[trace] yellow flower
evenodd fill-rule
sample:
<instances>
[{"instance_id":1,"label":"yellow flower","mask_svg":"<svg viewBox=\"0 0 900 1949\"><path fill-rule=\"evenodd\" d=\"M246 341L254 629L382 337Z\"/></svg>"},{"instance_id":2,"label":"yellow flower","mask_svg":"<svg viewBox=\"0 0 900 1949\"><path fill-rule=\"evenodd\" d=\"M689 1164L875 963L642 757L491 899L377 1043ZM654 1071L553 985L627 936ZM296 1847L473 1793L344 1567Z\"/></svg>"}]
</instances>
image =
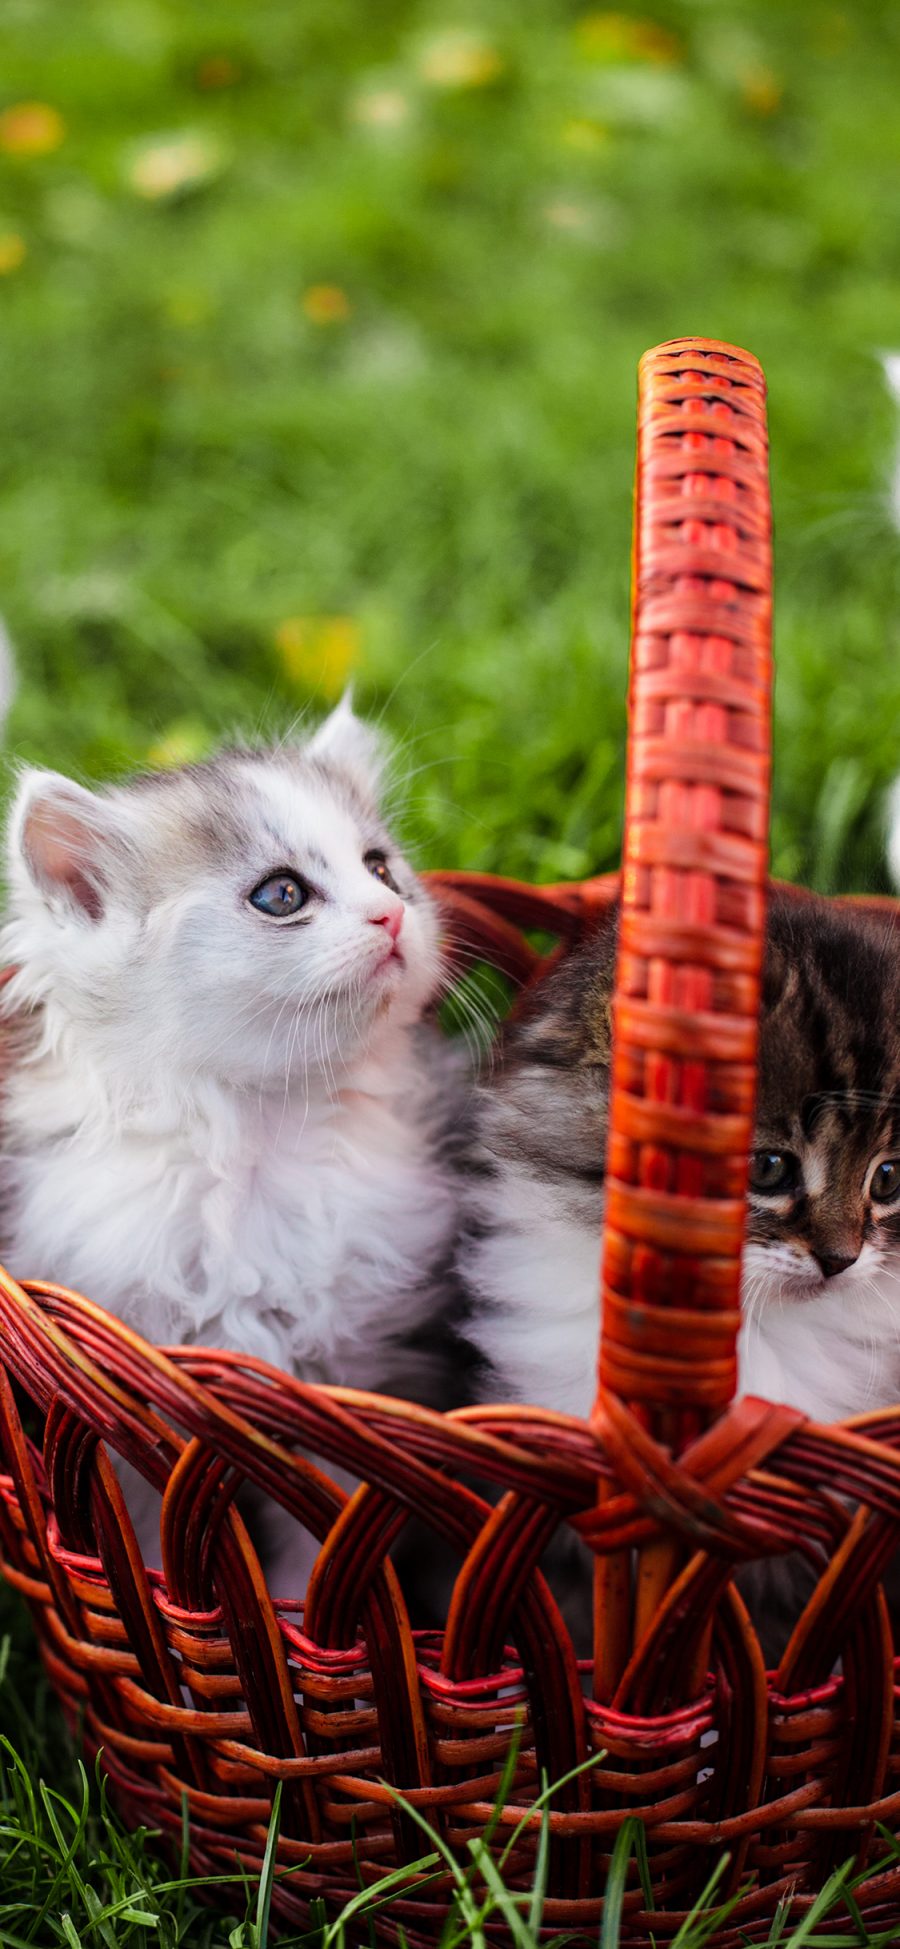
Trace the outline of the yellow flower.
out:
<instances>
[{"instance_id":1,"label":"yellow flower","mask_svg":"<svg viewBox=\"0 0 900 1949\"><path fill-rule=\"evenodd\" d=\"M605 62L642 61L658 64L668 64L681 59L681 44L676 35L651 20L635 18L615 12L592 12L581 17L575 24L574 32L579 51L589 59Z\"/></svg>"},{"instance_id":2,"label":"yellow flower","mask_svg":"<svg viewBox=\"0 0 900 1949\"><path fill-rule=\"evenodd\" d=\"M186 131L169 137L159 137L140 144L133 153L128 173L131 186L141 197L151 201L163 200L201 186L219 173L223 164L223 150L215 138L205 133Z\"/></svg>"},{"instance_id":3,"label":"yellow flower","mask_svg":"<svg viewBox=\"0 0 900 1949\"><path fill-rule=\"evenodd\" d=\"M328 326L346 321L351 313L351 306L347 294L340 286L329 284L308 286L301 298L302 309L311 322L319 326Z\"/></svg>"},{"instance_id":4,"label":"yellow flower","mask_svg":"<svg viewBox=\"0 0 900 1949\"><path fill-rule=\"evenodd\" d=\"M26 243L20 234L11 232L0 232L0 275L9 275L20 267L27 253Z\"/></svg>"},{"instance_id":5,"label":"yellow flower","mask_svg":"<svg viewBox=\"0 0 900 1949\"><path fill-rule=\"evenodd\" d=\"M46 103L27 101L14 104L0 114L0 149L13 156L36 157L51 153L59 147L65 138L66 125L62 116L56 108Z\"/></svg>"},{"instance_id":6,"label":"yellow flower","mask_svg":"<svg viewBox=\"0 0 900 1949\"><path fill-rule=\"evenodd\" d=\"M149 748L146 755L149 764L160 769L176 768L202 759L209 749L210 735L206 727L197 719L180 719L173 722L163 734Z\"/></svg>"},{"instance_id":7,"label":"yellow flower","mask_svg":"<svg viewBox=\"0 0 900 1949\"><path fill-rule=\"evenodd\" d=\"M775 114L782 103L784 92L783 83L771 68L759 63L745 69L740 77L741 93L745 105L754 114L765 117Z\"/></svg>"},{"instance_id":8,"label":"yellow flower","mask_svg":"<svg viewBox=\"0 0 900 1949\"><path fill-rule=\"evenodd\" d=\"M338 697L346 685L349 673L358 660L361 647L361 630L354 618L346 615L327 616L294 616L283 619L274 630L274 641L284 669L290 680L303 689L316 689L329 699Z\"/></svg>"},{"instance_id":9,"label":"yellow flower","mask_svg":"<svg viewBox=\"0 0 900 1949\"><path fill-rule=\"evenodd\" d=\"M497 48L475 31L459 29L447 31L434 37L423 46L419 60L419 70L425 82L432 87L448 90L466 90L489 86L503 73L505 64Z\"/></svg>"},{"instance_id":10,"label":"yellow flower","mask_svg":"<svg viewBox=\"0 0 900 1949\"><path fill-rule=\"evenodd\" d=\"M605 125L589 117L571 117L564 123L561 133L563 142L570 147L588 154L604 147L609 141L609 131Z\"/></svg>"}]
</instances>

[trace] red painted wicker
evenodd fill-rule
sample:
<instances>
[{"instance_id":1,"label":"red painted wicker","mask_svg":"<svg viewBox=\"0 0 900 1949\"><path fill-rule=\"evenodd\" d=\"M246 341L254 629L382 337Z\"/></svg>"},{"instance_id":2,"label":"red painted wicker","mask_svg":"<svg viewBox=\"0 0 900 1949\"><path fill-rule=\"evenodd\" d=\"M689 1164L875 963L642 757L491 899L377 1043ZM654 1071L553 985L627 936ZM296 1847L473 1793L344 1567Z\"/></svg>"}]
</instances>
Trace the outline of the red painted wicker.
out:
<instances>
[{"instance_id":1,"label":"red painted wicker","mask_svg":"<svg viewBox=\"0 0 900 1949\"><path fill-rule=\"evenodd\" d=\"M684 339L642 361L630 744L599 1397L589 1424L519 1405L444 1416L362 1392L305 1386L252 1360L202 1349L156 1350L75 1294L0 1276L0 1414L6 1473L0 1480L3 1572L29 1600L47 1668L68 1712L103 1760L125 1815L176 1832L187 1796L195 1872L259 1865L275 1781L283 1781L281 1863L300 1865L274 1898L282 1922L302 1923L314 1894L330 1905L423 1850L421 1833L394 1800L390 1781L460 1849L486 1824L514 1722L523 1728L516 1775L498 1837L513 1841L506 1878L527 1888L538 1838L531 1807L543 1772L558 1780L591 1753L605 1756L553 1800L548 1926L597 1933L608 1857L625 1816L645 1820L658 1910L649 1916L636 1877L626 1896L623 1941L670 1943L721 1849L731 1849L730 1888L745 1890L716 1945L763 1942L780 1898L797 1919L836 1861L879 1859L878 1821L900 1832L900 1773L892 1635L879 1582L900 1522L900 1410L847 1428L819 1428L777 1405L732 1400L745 1165L752 1117L757 990L764 908L768 768L770 556L763 375L753 357L722 344ZM618 885L611 878L544 890L445 873L434 881L472 955L487 954L519 982L541 974L523 928L577 938ZM768 1676L731 1572L746 1559L793 1547L818 1552L821 1581L777 1672ZM232 1495L246 1477L292 1510L323 1544L305 1606L271 1603ZM413 1637L388 1550L412 1510L431 1525L461 1562L445 1631ZM595 1666L590 1684L536 1563L555 1529L568 1521L596 1552ZM123 1454L164 1491L163 1578L141 1564L109 1453ZM448 1892L440 1880L411 1891L378 1921L383 1940L433 1944ZM900 1915L900 1871L887 1865L857 1897L870 1924ZM367 1482L348 1503L305 1454L340 1463ZM464 1485L479 1478L496 1486L496 1507Z\"/></svg>"}]
</instances>

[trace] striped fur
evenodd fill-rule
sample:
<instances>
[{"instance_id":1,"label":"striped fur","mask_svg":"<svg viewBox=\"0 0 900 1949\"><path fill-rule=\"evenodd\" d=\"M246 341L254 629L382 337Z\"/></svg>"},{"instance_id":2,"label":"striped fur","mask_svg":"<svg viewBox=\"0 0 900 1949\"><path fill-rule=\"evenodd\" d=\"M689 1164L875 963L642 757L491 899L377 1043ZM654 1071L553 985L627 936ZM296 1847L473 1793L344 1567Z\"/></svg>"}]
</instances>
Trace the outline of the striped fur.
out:
<instances>
[{"instance_id":1,"label":"striped fur","mask_svg":"<svg viewBox=\"0 0 900 1949\"><path fill-rule=\"evenodd\" d=\"M796 1158L796 1179L778 1196L750 1193L743 1284L744 1322L739 1346L740 1390L786 1401L820 1419L840 1418L894 1401L900 1391L900 1166L895 1201L877 1202L871 1195L873 1169L900 1154L900 939L890 921L840 913L821 902L790 903L775 896L768 920L755 1149ZM565 960L502 1035L493 1072L479 1090L471 1169L465 1185L466 1226L460 1261L469 1298L469 1333L483 1360L484 1392L494 1398L524 1399L583 1416L591 1408L597 1363L599 1246L610 1061L610 1011L615 949L614 914L586 946Z\"/></svg>"}]
</instances>

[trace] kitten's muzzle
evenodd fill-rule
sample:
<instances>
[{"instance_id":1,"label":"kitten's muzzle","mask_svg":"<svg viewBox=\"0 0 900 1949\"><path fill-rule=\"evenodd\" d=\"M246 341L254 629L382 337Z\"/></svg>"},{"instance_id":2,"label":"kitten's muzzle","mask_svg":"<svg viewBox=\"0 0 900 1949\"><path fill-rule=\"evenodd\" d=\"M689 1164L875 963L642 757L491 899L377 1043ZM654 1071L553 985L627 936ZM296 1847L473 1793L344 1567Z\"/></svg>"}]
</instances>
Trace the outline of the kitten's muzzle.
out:
<instances>
[{"instance_id":1,"label":"kitten's muzzle","mask_svg":"<svg viewBox=\"0 0 900 1949\"><path fill-rule=\"evenodd\" d=\"M826 1280L837 1276L856 1263L859 1256L858 1252L843 1255L815 1252L813 1255Z\"/></svg>"},{"instance_id":2,"label":"kitten's muzzle","mask_svg":"<svg viewBox=\"0 0 900 1949\"><path fill-rule=\"evenodd\" d=\"M380 972L392 963L397 962L401 967L405 966L405 959L399 943L399 937L403 926L405 910L400 900L385 906L380 912L368 916L370 925L382 930L382 938L386 944L386 952L377 965L376 972Z\"/></svg>"},{"instance_id":3,"label":"kitten's muzzle","mask_svg":"<svg viewBox=\"0 0 900 1949\"><path fill-rule=\"evenodd\" d=\"M404 910L402 903L398 903L375 915L369 915L370 924L385 929L392 943L396 942L403 926Z\"/></svg>"}]
</instances>

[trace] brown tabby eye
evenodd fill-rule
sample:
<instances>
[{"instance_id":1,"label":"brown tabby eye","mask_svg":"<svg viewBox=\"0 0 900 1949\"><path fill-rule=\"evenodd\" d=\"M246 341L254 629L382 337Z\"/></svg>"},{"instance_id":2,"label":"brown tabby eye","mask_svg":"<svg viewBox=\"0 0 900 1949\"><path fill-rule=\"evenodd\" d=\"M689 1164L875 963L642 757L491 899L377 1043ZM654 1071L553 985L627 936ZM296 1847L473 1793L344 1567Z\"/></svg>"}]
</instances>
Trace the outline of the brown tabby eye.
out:
<instances>
[{"instance_id":1,"label":"brown tabby eye","mask_svg":"<svg viewBox=\"0 0 900 1949\"><path fill-rule=\"evenodd\" d=\"M761 1195L777 1195L794 1189L799 1172L798 1159L790 1153L762 1150L751 1154L750 1162L749 1185L751 1190Z\"/></svg>"},{"instance_id":2,"label":"brown tabby eye","mask_svg":"<svg viewBox=\"0 0 900 1949\"><path fill-rule=\"evenodd\" d=\"M870 1183L870 1197L873 1202L886 1203L893 1202L900 1194L900 1160L887 1160L877 1166Z\"/></svg>"}]
</instances>

